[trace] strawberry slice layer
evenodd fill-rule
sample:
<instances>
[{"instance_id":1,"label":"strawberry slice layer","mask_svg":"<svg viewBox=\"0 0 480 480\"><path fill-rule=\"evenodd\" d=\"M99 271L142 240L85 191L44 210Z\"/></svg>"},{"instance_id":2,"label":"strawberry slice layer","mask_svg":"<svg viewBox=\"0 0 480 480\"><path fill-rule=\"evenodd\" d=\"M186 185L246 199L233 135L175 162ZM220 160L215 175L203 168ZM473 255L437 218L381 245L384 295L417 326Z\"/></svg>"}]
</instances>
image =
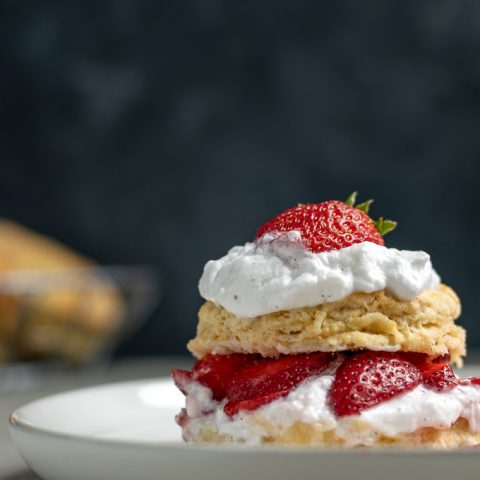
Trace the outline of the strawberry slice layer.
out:
<instances>
[{"instance_id":1,"label":"strawberry slice layer","mask_svg":"<svg viewBox=\"0 0 480 480\"><path fill-rule=\"evenodd\" d=\"M178 425L183 428L187 425L189 418L187 412L185 408L182 408L179 414L177 416L176 414L175 420Z\"/></svg>"},{"instance_id":2,"label":"strawberry slice layer","mask_svg":"<svg viewBox=\"0 0 480 480\"><path fill-rule=\"evenodd\" d=\"M429 371L427 374L422 374L423 378L423 384L427 387L434 390L439 391L447 391L452 389L457 386L459 382L452 369L449 365L441 365L437 369Z\"/></svg>"},{"instance_id":3,"label":"strawberry slice layer","mask_svg":"<svg viewBox=\"0 0 480 480\"><path fill-rule=\"evenodd\" d=\"M226 395L227 389L232 377L236 372L241 371L245 368L255 364L263 359L258 355L233 354L227 355L215 355L211 354L204 357L195 364L192 374L192 378L212 390L212 397L216 400L222 400Z\"/></svg>"},{"instance_id":4,"label":"strawberry slice layer","mask_svg":"<svg viewBox=\"0 0 480 480\"><path fill-rule=\"evenodd\" d=\"M458 379L458 384L461 385L465 386L472 385L480 386L480 377L467 377L469 378L464 378Z\"/></svg>"},{"instance_id":5,"label":"strawberry slice layer","mask_svg":"<svg viewBox=\"0 0 480 480\"><path fill-rule=\"evenodd\" d=\"M422 383L428 388L438 391L447 391L452 389L460 383L449 364L450 359L450 355L445 355L436 357L432 357L425 354L417 353L405 353L401 355L419 369L422 375Z\"/></svg>"},{"instance_id":6,"label":"strawberry slice layer","mask_svg":"<svg viewBox=\"0 0 480 480\"><path fill-rule=\"evenodd\" d=\"M352 355L346 359L338 369L331 389L329 400L336 416L344 416L356 414L409 391L416 387L423 380L419 369L396 353L366 351Z\"/></svg>"},{"instance_id":7,"label":"strawberry slice layer","mask_svg":"<svg viewBox=\"0 0 480 480\"><path fill-rule=\"evenodd\" d=\"M316 353L312 354L302 354L285 356L275 359L265 359L235 374L229 383L226 397L228 401L224 408L225 414L232 416L242 410L251 411L276 399L285 396L303 381L310 377L321 373L333 360L335 354L325 353Z\"/></svg>"},{"instance_id":8,"label":"strawberry slice layer","mask_svg":"<svg viewBox=\"0 0 480 480\"><path fill-rule=\"evenodd\" d=\"M232 354L230 355L217 355L209 354L196 362L191 372L177 369L173 369L171 373L175 384L179 388L182 393L187 394L187 390L189 383L195 381L211 389L213 399L218 400L225 398L227 386L233 374L261 360L259 355Z\"/></svg>"},{"instance_id":9,"label":"strawberry slice layer","mask_svg":"<svg viewBox=\"0 0 480 480\"><path fill-rule=\"evenodd\" d=\"M286 395L302 381L312 376L320 373L336 358L336 354L328 353L314 353L310 354L284 355L278 358L263 358L259 355L247 354L215 355L211 354L204 357L195 364L191 372L177 369L172 369L172 376L177 387L187 396L190 382L197 382L209 388L212 392L213 399L220 401L226 399L225 412L231 416L242 410L253 410L278 398Z\"/></svg>"},{"instance_id":10,"label":"strawberry slice layer","mask_svg":"<svg viewBox=\"0 0 480 480\"><path fill-rule=\"evenodd\" d=\"M334 359L338 358L338 354L318 352L307 354L286 355L275 358L263 358L259 355L238 354L224 355L207 355L196 363L191 371L172 369L172 376L177 387L187 396L191 382L197 382L211 389L213 399L223 403L225 413L229 416L233 416L242 411L252 411L277 399L286 396L301 383L309 378L323 373ZM458 379L449 365L449 356L432 357L425 354L400 352L396 353L365 351L363 352L347 352L342 364L338 368L328 398L334 413L338 416L354 415L411 390L421 383L426 387L439 392L448 391L459 385L480 385L480 378ZM179 419L184 423L188 414L184 411Z\"/></svg>"},{"instance_id":11,"label":"strawberry slice layer","mask_svg":"<svg viewBox=\"0 0 480 480\"><path fill-rule=\"evenodd\" d=\"M174 382L178 389L185 395L187 395L188 386L192 381L192 372L178 369L172 369L171 374Z\"/></svg>"}]
</instances>

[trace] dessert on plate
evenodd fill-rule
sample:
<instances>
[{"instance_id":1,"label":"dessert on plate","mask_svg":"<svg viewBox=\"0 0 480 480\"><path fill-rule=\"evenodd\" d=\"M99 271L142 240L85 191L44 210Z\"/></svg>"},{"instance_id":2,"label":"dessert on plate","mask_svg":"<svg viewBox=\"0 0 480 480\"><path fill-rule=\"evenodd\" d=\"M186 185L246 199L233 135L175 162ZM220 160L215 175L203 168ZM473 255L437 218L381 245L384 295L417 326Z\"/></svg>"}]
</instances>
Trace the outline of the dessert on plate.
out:
<instances>
[{"instance_id":1,"label":"dessert on plate","mask_svg":"<svg viewBox=\"0 0 480 480\"><path fill-rule=\"evenodd\" d=\"M385 247L383 236L395 227L395 222L382 219L373 222L368 213L371 201L355 205L355 192L344 202L336 201L299 205L278 215L260 228L254 241L232 248L224 257L207 263L199 284L200 293L207 300L200 309L197 335L187 346L198 359L191 371L173 369L172 374L176 385L186 396L185 408L176 416L186 442L228 444L330 446L422 446L434 448L452 448L480 444L480 378L457 378L450 364L461 365L465 350L465 331L455 323L460 313L460 301L453 290L440 282L427 253Z\"/></svg>"}]
</instances>

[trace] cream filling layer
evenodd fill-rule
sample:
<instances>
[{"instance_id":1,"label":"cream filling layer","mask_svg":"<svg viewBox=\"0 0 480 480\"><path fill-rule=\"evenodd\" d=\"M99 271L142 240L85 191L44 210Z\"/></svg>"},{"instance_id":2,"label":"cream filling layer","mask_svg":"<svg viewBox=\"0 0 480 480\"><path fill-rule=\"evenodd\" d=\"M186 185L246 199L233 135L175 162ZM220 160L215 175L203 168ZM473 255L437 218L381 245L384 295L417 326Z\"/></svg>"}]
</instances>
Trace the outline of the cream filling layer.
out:
<instances>
[{"instance_id":1,"label":"cream filling layer","mask_svg":"<svg viewBox=\"0 0 480 480\"><path fill-rule=\"evenodd\" d=\"M438 288L440 280L431 263L429 255L425 252L392 249L369 242L360 243L338 250L316 253L307 250L301 240L299 231L284 233L266 234L256 241L232 248L224 257L206 263L199 285L200 294L206 299L220 305L238 317L253 317L278 311L313 306L342 299L355 292L369 293L385 289L399 300L412 300L425 290Z\"/></svg>"}]
</instances>

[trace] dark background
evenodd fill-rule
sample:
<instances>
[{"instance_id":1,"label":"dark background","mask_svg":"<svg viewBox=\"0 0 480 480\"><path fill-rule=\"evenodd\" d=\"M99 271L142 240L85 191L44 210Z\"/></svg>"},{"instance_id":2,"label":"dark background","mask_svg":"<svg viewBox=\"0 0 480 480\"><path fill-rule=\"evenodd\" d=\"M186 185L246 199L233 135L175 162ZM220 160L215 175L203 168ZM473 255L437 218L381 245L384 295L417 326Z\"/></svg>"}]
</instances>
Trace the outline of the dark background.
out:
<instances>
[{"instance_id":1,"label":"dark background","mask_svg":"<svg viewBox=\"0 0 480 480\"><path fill-rule=\"evenodd\" d=\"M196 286L205 261L223 255L230 246L251 240L260 224L289 205L344 197L356 188L361 199L376 198L374 212L399 220L399 229L386 239L390 247L428 250L440 275L459 292L464 304L463 324L468 328L470 345L480 346L477 275L480 268L478 205L480 161L480 2L456 0L386 2L362 1L320 2L316 0L236 2L210 0L169 2L156 0L0 1L0 213L57 238L106 264L145 263L162 270L166 280L163 302L145 328L121 349L121 354L183 353L185 341L193 335L200 298Z\"/></svg>"}]
</instances>

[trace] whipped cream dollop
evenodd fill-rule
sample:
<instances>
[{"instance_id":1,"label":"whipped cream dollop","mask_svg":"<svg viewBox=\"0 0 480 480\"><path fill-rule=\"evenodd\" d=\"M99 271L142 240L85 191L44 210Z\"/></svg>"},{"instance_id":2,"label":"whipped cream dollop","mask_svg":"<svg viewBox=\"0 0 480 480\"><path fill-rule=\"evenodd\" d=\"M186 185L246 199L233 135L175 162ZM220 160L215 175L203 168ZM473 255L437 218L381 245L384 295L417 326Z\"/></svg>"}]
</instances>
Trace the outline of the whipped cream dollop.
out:
<instances>
[{"instance_id":1,"label":"whipped cream dollop","mask_svg":"<svg viewBox=\"0 0 480 480\"><path fill-rule=\"evenodd\" d=\"M262 437L281 434L296 422L311 424L326 431L333 430L351 446L373 444L380 435L394 437L400 434L413 432L423 427L446 429L462 417L468 421L470 429L475 432L480 432L480 386L472 385L460 385L449 391L439 392L428 389L421 384L411 391L363 411L358 415L336 417L328 402L328 394L334 379L334 375L322 375L305 381L289 393L287 397L276 400L252 412L241 412L232 418L228 417L223 410L224 403L214 402L209 389L199 384L193 384L187 396L187 413L191 418L185 432L187 440L190 434L195 438L195 431L207 424L215 427L220 434L230 435L234 440L254 445L261 443ZM199 412L212 412L206 415Z\"/></svg>"},{"instance_id":2,"label":"whipped cream dollop","mask_svg":"<svg viewBox=\"0 0 480 480\"><path fill-rule=\"evenodd\" d=\"M430 257L426 252L399 250L367 242L356 244L342 249L316 253L309 251L302 242L300 232L293 231L284 233L267 233L256 241L232 248L224 257L207 263L199 283L200 294L206 299L220 305L238 317L252 317L277 311L318 305L343 299L355 291L369 293L385 289L400 300L412 300L424 291L437 288L440 280L431 263Z\"/></svg>"}]
</instances>

